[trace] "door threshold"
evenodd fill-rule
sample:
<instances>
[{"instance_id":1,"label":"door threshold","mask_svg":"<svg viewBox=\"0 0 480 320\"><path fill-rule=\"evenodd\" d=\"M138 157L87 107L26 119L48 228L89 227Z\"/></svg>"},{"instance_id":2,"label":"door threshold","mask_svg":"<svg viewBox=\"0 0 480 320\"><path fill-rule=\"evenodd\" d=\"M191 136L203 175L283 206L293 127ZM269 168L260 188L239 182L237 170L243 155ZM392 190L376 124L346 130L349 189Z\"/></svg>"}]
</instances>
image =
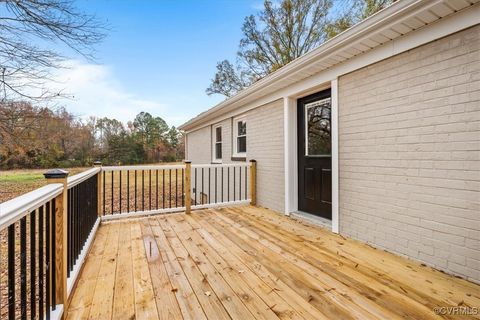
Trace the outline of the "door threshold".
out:
<instances>
[{"instance_id":1,"label":"door threshold","mask_svg":"<svg viewBox=\"0 0 480 320\"><path fill-rule=\"evenodd\" d=\"M306 212L301 211L297 211L295 212L291 212L290 216L298 218L302 220L304 220L311 223L329 230L330 232L332 229L332 221L328 219L311 214Z\"/></svg>"}]
</instances>

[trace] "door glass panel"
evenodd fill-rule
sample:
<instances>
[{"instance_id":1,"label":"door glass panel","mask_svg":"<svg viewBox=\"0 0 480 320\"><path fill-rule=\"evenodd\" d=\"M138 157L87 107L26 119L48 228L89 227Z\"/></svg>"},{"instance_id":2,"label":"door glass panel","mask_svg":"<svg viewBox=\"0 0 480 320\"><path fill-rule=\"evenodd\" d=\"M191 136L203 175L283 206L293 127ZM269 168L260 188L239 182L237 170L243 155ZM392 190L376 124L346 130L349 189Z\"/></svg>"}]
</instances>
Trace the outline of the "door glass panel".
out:
<instances>
[{"instance_id":1,"label":"door glass panel","mask_svg":"<svg viewBox=\"0 0 480 320\"><path fill-rule=\"evenodd\" d=\"M331 99L327 98L307 104L305 106L305 126L306 130L305 135L306 155L310 156L331 155L331 138L330 134L331 130Z\"/></svg>"}]
</instances>

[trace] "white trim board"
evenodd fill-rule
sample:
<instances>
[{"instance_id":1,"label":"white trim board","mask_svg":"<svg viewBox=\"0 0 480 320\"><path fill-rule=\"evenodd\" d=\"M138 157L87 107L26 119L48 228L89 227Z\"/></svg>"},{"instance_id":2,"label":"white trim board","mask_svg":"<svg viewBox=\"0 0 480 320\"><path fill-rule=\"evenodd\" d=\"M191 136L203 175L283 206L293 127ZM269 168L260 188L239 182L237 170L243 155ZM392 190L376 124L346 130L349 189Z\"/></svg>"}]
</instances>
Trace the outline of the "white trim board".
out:
<instances>
[{"instance_id":1,"label":"white trim board","mask_svg":"<svg viewBox=\"0 0 480 320\"><path fill-rule=\"evenodd\" d=\"M297 127L297 99L289 97L284 97L284 148L285 170L285 214L289 215L298 211L298 151L297 140L298 136ZM335 233L339 233L339 188L338 141L338 80L334 79L330 81L331 95L331 129L332 149L331 153L332 169L332 212L331 231Z\"/></svg>"}]
</instances>

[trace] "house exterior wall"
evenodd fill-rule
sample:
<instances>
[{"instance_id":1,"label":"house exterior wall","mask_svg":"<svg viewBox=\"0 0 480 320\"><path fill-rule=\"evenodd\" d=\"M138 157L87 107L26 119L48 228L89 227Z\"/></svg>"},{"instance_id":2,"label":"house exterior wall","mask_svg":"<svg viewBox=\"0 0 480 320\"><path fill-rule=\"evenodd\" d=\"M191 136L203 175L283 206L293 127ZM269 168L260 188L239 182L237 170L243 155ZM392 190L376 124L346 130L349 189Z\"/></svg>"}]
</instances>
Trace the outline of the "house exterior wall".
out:
<instances>
[{"instance_id":1,"label":"house exterior wall","mask_svg":"<svg viewBox=\"0 0 480 320\"><path fill-rule=\"evenodd\" d=\"M211 134L211 127L204 127L189 133L186 140L187 144L186 151L187 149L186 159L191 161L196 164L207 164L211 162L212 158L211 145L212 145Z\"/></svg>"},{"instance_id":2,"label":"house exterior wall","mask_svg":"<svg viewBox=\"0 0 480 320\"><path fill-rule=\"evenodd\" d=\"M257 160L257 204L264 207L283 212L284 208L284 183L283 124L283 100L277 100L248 111L244 114L247 124L247 161L253 159ZM222 125L222 163L232 163L232 151L233 139L232 128L233 118L229 118L187 134L187 157L193 164L206 163L211 163L213 159L212 147L213 135L213 128L218 125Z\"/></svg>"},{"instance_id":3,"label":"house exterior wall","mask_svg":"<svg viewBox=\"0 0 480 320\"><path fill-rule=\"evenodd\" d=\"M473 27L345 75L339 78L339 178L340 232L344 234L396 253L416 259L443 270L479 282L480 278L480 25Z\"/></svg>"}]
</instances>

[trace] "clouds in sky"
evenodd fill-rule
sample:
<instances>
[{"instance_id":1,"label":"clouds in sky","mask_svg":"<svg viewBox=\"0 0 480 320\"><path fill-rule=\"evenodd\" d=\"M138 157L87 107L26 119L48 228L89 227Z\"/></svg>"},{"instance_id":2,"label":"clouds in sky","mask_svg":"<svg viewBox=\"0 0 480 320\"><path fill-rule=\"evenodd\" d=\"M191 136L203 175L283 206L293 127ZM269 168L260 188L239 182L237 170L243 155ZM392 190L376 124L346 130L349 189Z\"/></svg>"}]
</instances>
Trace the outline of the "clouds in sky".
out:
<instances>
[{"instance_id":1,"label":"clouds in sky","mask_svg":"<svg viewBox=\"0 0 480 320\"><path fill-rule=\"evenodd\" d=\"M115 78L114 72L109 66L86 63L75 60L71 60L66 62L67 67L56 71L55 78L56 82L49 85L55 90L60 90L70 98L59 101L61 105L65 105L67 110L78 116L85 118L91 116L115 118L125 123L130 120L134 119L135 115L142 111L148 112L156 116L160 116L165 119L169 125L180 125L186 118L169 115L170 111L169 106L159 101L147 100L137 96L119 83Z\"/></svg>"}]
</instances>

